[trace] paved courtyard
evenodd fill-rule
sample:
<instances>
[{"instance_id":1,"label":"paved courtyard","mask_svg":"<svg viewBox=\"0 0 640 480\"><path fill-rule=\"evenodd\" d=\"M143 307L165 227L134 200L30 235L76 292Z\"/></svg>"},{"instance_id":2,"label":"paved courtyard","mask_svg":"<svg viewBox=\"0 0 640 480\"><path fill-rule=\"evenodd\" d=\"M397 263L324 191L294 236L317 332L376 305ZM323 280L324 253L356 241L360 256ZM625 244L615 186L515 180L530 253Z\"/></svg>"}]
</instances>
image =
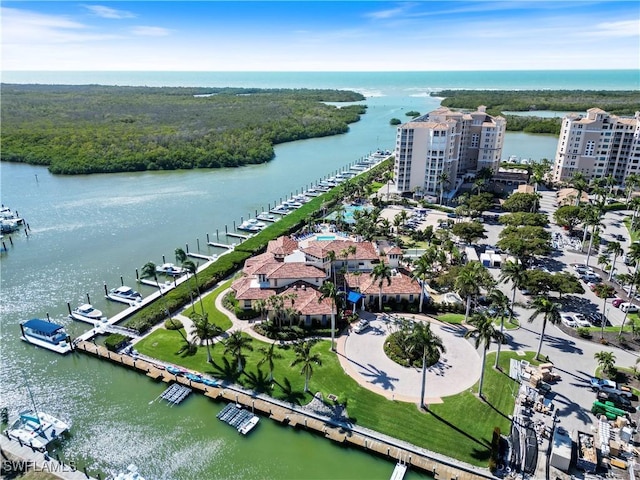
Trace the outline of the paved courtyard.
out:
<instances>
[{"instance_id":1,"label":"paved courtyard","mask_svg":"<svg viewBox=\"0 0 640 480\"><path fill-rule=\"evenodd\" d=\"M352 333L341 336L337 344L339 359L344 370L363 386L390 399L419 403L422 373L421 369L404 367L389 359L384 352L383 347L386 338L393 329L393 320L399 317L380 314L376 315L363 311L361 317L370 321L370 327L360 334ZM425 404L440 403L444 397L459 393L472 387L480 378L480 357L470 341L462 337L466 330L463 326L447 325L423 315L410 315L418 321L429 321L433 332L441 338L446 348L446 352L442 354L439 362L428 369L426 383Z\"/></svg>"}]
</instances>

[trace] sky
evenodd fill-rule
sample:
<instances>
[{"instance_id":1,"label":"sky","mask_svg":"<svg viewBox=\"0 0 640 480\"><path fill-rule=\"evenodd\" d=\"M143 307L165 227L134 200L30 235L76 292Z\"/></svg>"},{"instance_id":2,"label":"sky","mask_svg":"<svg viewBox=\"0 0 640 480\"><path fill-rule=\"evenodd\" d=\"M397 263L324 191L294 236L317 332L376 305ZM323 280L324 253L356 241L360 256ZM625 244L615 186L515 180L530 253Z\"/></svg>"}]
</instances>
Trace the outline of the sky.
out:
<instances>
[{"instance_id":1,"label":"sky","mask_svg":"<svg viewBox=\"0 0 640 480\"><path fill-rule=\"evenodd\" d=\"M402 71L640 69L640 1L529 0L476 1L428 0L402 2L374 1L159 1L2 1L1 5L1 70L108 71Z\"/></svg>"}]
</instances>

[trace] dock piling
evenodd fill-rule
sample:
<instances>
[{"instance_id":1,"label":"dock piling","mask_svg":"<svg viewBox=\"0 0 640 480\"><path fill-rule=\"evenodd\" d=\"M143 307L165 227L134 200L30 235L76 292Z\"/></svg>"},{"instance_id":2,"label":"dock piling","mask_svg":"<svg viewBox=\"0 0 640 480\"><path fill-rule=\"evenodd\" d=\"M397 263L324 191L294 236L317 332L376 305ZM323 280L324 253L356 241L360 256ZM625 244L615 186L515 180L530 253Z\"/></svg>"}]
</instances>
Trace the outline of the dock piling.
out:
<instances>
[{"instance_id":1,"label":"dock piling","mask_svg":"<svg viewBox=\"0 0 640 480\"><path fill-rule=\"evenodd\" d=\"M108 288L106 283L104 283L104 290L106 296L108 293Z\"/></svg>"},{"instance_id":2,"label":"dock piling","mask_svg":"<svg viewBox=\"0 0 640 480\"><path fill-rule=\"evenodd\" d=\"M199 238L196 239L197 243L197 250L200 251L200 249Z\"/></svg>"},{"instance_id":3,"label":"dock piling","mask_svg":"<svg viewBox=\"0 0 640 480\"><path fill-rule=\"evenodd\" d=\"M50 322L51 322L50 316L48 312L46 313L47 321Z\"/></svg>"},{"instance_id":4,"label":"dock piling","mask_svg":"<svg viewBox=\"0 0 640 480\"><path fill-rule=\"evenodd\" d=\"M236 230L236 223L234 219L233 224L233 229Z\"/></svg>"},{"instance_id":5,"label":"dock piling","mask_svg":"<svg viewBox=\"0 0 640 480\"><path fill-rule=\"evenodd\" d=\"M70 304L71 303L67 302L67 306L69 314L70 316L71 314L71 309Z\"/></svg>"},{"instance_id":6,"label":"dock piling","mask_svg":"<svg viewBox=\"0 0 640 480\"><path fill-rule=\"evenodd\" d=\"M206 238L208 244L210 241L209 233L206 233Z\"/></svg>"},{"instance_id":7,"label":"dock piling","mask_svg":"<svg viewBox=\"0 0 640 480\"><path fill-rule=\"evenodd\" d=\"M225 226L225 236L228 232L228 229L226 223Z\"/></svg>"},{"instance_id":8,"label":"dock piling","mask_svg":"<svg viewBox=\"0 0 640 480\"><path fill-rule=\"evenodd\" d=\"M91 304L91 301L89 293L86 293L87 303L90 304Z\"/></svg>"},{"instance_id":9,"label":"dock piling","mask_svg":"<svg viewBox=\"0 0 640 480\"><path fill-rule=\"evenodd\" d=\"M135 270L136 277L136 281L140 282L139 281L140 279L139 277L139 273L137 267Z\"/></svg>"},{"instance_id":10,"label":"dock piling","mask_svg":"<svg viewBox=\"0 0 640 480\"><path fill-rule=\"evenodd\" d=\"M121 286L124 286L123 276L120 276L121 284Z\"/></svg>"},{"instance_id":11,"label":"dock piling","mask_svg":"<svg viewBox=\"0 0 640 480\"><path fill-rule=\"evenodd\" d=\"M189 248L188 244L185 244L186 250L187 255L189 252Z\"/></svg>"},{"instance_id":12,"label":"dock piling","mask_svg":"<svg viewBox=\"0 0 640 480\"><path fill-rule=\"evenodd\" d=\"M9 238L9 241L12 246L13 246L12 236L11 238L11 236L7 237Z\"/></svg>"}]
</instances>

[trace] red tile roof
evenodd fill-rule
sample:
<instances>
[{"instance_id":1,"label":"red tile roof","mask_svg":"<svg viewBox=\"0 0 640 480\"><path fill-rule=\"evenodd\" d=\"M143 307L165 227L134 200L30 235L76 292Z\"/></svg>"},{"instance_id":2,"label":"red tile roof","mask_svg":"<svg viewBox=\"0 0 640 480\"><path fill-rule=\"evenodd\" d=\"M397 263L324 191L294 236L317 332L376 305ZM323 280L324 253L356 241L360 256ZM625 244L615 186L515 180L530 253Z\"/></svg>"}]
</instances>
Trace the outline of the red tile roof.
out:
<instances>
[{"instance_id":1,"label":"red tile roof","mask_svg":"<svg viewBox=\"0 0 640 480\"><path fill-rule=\"evenodd\" d=\"M320 301L321 293L311 285L305 282L296 282L281 293L281 295L286 295L291 294L295 295L294 303L294 307L302 315L331 315L333 309L332 302L330 299L326 298Z\"/></svg>"},{"instance_id":2,"label":"red tile roof","mask_svg":"<svg viewBox=\"0 0 640 480\"><path fill-rule=\"evenodd\" d=\"M400 272L392 276L390 286L385 279L383 282L382 289L383 295L408 295L412 294L416 295L420 295L420 288L419 284L406 274ZM374 281L374 277L368 274L364 274L356 275L347 273L346 278L349 288L359 288L360 292L369 295L379 295L379 281Z\"/></svg>"},{"instance_id":3,"label":"red tile roof","mask_svg":"<svg viewBox=\"0 0 640 480\"><path fill-rule=\"evenodd\" d=\"M358 242L346 240L335 240L331 241L310 241L307 247L299 249L317 258L325 258L329 251L334 251L337 259L344 259L339 254L351 246L355 246L356 250L355 254L351 254L346 258L349 260L373 260L378 259L378 254L374 246L371 242Z\"/></svg>"}]
</instances>

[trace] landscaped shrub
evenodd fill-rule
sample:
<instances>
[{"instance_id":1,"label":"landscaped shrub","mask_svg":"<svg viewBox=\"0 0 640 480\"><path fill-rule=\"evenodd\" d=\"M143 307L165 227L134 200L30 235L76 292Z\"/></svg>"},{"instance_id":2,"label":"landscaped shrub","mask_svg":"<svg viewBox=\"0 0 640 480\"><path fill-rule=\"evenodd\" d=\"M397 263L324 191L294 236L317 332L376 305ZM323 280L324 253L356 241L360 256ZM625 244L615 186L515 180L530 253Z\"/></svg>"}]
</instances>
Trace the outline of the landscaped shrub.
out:
<instances>
[{"instance_id":1,"label":"landscaped shrub","mask_svg":"<svg viewBox=\"0 0 640 480\"><path fill-rule=\"evenodd\" d=\"M590 331L589 328L585 327L580 327L576 329L576 333L581 337L585 338L589 338L592 336Z\"/></svg>"},{"instance_id":2,"label":"landscaped shrub","mask_svg":"<svg viewBox=\"0 0 640 480\"><path fill-rule=\"evenodd\" d=\"M233 310L236 317L241 320L247 320L254 319L260 316L260 312L258 312L252 309L244 309L238 306L233 309Z\"/></svg>"},{"instance_id":3,"label":"landscaped shrub","mask_svg":"<svg viewBox=\"0 0 640 480\"><path fill-rule=\"evenodd\" d=\"M178 319L169 319L164 322L164 327L168 330L178 330L184 328L184 326L182 322Z\"/></svg>"},{"instance_id":4,"label":"landscaped shrub","mask_svg":"<svg viewBox=\"0 0 640 480\"><path fill-rule=\"evenodd\" d=\"M113 333L108 336L105 340L105 347L110 351L116 352L121 348L129 341L130 341L130 337L122 334L117 333Z\"/></svg>"},{"instance_id":5,"label":"landscaped shrub","mask_svg":"<svg viewBox=\"0 0 640 480\"><path fill-rule=\"evenodd\" d=\"M413 351L409 348L407 348L407 337L408 333L405 331L398 331L390 334L384 344L384 350L386 355L395 362L405 367L409 367L422 368L422 351L418 350ZM440 356L439 352L431 358L427 359L428 366L432 366L439 361Z\"/></svg>"}]
</instances>

